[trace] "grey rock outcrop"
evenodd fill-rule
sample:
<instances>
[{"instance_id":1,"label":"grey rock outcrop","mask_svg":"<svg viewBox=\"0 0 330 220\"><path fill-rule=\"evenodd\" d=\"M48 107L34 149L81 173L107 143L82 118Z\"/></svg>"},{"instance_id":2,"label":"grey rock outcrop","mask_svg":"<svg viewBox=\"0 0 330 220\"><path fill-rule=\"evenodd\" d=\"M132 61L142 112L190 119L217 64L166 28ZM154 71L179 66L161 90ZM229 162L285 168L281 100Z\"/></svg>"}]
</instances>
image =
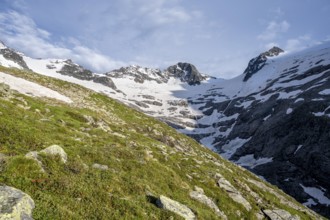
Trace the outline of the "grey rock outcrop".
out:
<instances>
[{"instance_id":1,"label":"grey rock outcrop","mask_svg":"<svg viewBox=\"0 0 330 220\"><path fill-rule=\"evenodd\" d=\"M95 83L99 83L105 86L112 88L114 90L118 89L117 88L113 81L112 81L110 77L104 76L95 76L94 75L93 80Z\"/></svg>"},{"instance_id":2,"label":"grey rock outcrop","mask_svg":"<svg viewBox=\"0 0 330 220\"><path fill-rule=\"evenodd\" d=\"M127 77L132 78L135 82L143 84L146 81L155 81L158 83L164 83L168 81L168 78L165 77L159 69L148 68L144 68L140 66L134 65L130 65L132 66L122 67L119 69L113 70L105 74L107 76L113 78L123 78Z\"/></svg>"},{"instance_id":3,"label":"grey rock outcrop","mask_svg":"<svg viewBox=\"0 0 330 220\"><path fill-rule=\"evenodd\" d=\"M158 207L175 213L180 216L187 220L195 220L196 218L195 214L193 213L191 209L187 207L187 206L180 203L165 196L163 196L161 195L157 202L156 202Z\"/></svg>"},{"instance_id":4,"label":"grey rock outcrop","mask_svg":"<svg viewBox=\"0 0 330 220\"><path fill-rule=\"evenodd\" d=\"M218 178L218 186L226 191L230 197L232 199L236 202L239 203L244 206L244 208L248 211L250 211L252 208L250 204L233 185L220 174L218 174L217 173L216 178Z\"/></svg>"},{"instance_id":5,"label":"grey rock outcrop","mask_svg":"<svg viewBox=\"0 0 330 220\"><path fill-rule=\"evenodd\" d=\"M271 210L267 209L268 210L262 210L263 213L271 220L300 220L300 218L298 216L292 215L288 212L284 210L280 209L275 209Z\"/></svg>"},{"instance_id":6,"label":"grey rock outcrop","mask_svg":"<svg viewBox=\"0 0 330 220\"><path fill-rule=\"evenodd\" d=\"M59 73L63 75L67 75L83 80L93 80L94 75L93 74L90 70L86 69L83 67L79 65L74 63L72 60L69 59L63 62L65 63L61 70L57 71Z\"/></svg>"},{"instance_id":7,"label":"grey rock outcrop","mask_svg":"<svg viewBox=\"0 0 330 220\"><path fill-rule=\"evenodd\" d=\"M20 220L32 220L32 212L35 206L34 202L30 196L23 192L19 190L12 187L6 186L0 186L0 219L3 220L11 220L15 219Z\"/></svg>"},{"instance_id":8,"label":"grey rock outcrop","mask_svg":"<svg viewBox=\"0 0 330 220\"><path fill-rule=\"evenodd\" d=\"M191 191L189 195L190 195L191 198L196 200L204 204L214 210L214 211L217 215L223 219L227 219L227 216L221 211L220 210L213 200L206 196L203 189L196 186L195 187L195 191Z\"/></svg>"},{"instance_id":9,"label":"grey rock outcrop","mask_svg":"<svg viewBox=\"0 0 330 220\"><path fill-rule=\"evenodd\" d=\"M83 80L92 81L96 83L98 83L113 89L113 91L117 89L113 81L108 77L104 75L104 76L92 73L93 72L75 63L71 60L70 59L65 61L64 62L64 66L58 71L57 72L63 75L66 75L71 76L75 78Z\"/></svg>"}]
</instances>

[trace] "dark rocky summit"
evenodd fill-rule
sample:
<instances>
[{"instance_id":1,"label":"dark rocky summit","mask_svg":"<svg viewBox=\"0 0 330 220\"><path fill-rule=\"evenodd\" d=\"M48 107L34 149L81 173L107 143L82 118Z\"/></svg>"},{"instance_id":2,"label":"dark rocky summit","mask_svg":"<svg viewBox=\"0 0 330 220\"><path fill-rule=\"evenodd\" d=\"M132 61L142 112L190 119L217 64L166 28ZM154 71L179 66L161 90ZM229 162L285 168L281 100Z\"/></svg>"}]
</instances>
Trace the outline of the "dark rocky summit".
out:
<instances>
[{"instance_id":1,"label":"dark rocky summit","mask_svg":"<svg viewBox=\"0 0 330 220\"><path fill-rule=\"evenodd\" d=\"M168 67L165 72L170 76L173 76L182 80L180 81L186 82L190 85L194 85L202 83L200 82L206 79L206 77L201 74L194 65L193 65L189 63L185 63L179 62L178 64Z\"/></svg>"},{"instance_id":2,"label":"dark rocky summit","mask_svg":"<svg viewBox=\"0 0 330 220\"><path fill-rule=\"evenodd\" d=\"M247 81L250 77L261 69L263 68L266 63L267 57L271 57L278 56L279 54L284 52L283 50L279 48L274 46L274 47L267 51L262 53L258 56L250 60L248 65L244 72L245 76L243 81Z\"/></svg>"},{"instance_id":3,"label":"dark rocky summit","mask_svg":"<svg viewBox=\"0 0 330 220\"><path fill-rule=\"evenodd\" d=\"M59 73L64 75L68 75L82 80L92 80L94 76L92 72L79 65L72 62L73 61L69 59L64 62L65 64L62 68L61 70L57 71Z\"/></svg>"},{"instance_id":4,"label":"dark rocky summit","mask_svg":"<svg viewBox=\"0 0 330 220\"><path fill-rule=\"evenodd\" d=\"M94 74L89 70L79 65L74 63L71 59L65 61L65 65L63 66L61 70L57 71L59 73L63 75L66 75L71 76L78 79L92 81L96 83L99 83L103 85L111 88L115 90L117 89L113 81L109 77L101 75Z\"/></svg>"},{"instance_id":5,"label":"dark rocky summit","mask_svg":"<svg viewBox=\"0 0 330 220\"><path fill-rule=\"evenodd\" d=\"M0 49L0 54L2 54L5 59L10 60L16 63L23 68L29 70L29 69L21 54L12 49L8 48L2 48L4 49ZM1 41L0 44L2 44Z\"/></svg>"},{"instance_id":6,"label":"dark rocky summit","mask_svg":"<svg viewBox=\"0 0 330 220\"><path fill-rule=\"evenodd\" d=\"M130 65L132 66L122 67L118 69L114 70L113 70L105 74L109 77L114 78L132 78L135 82L143 84L146 81L155 81L158 83L166 83L168 79L162 75L162 74L161 70L157 69L149 68L145 68L135 65Z\"/></svg>"}]
</instances>

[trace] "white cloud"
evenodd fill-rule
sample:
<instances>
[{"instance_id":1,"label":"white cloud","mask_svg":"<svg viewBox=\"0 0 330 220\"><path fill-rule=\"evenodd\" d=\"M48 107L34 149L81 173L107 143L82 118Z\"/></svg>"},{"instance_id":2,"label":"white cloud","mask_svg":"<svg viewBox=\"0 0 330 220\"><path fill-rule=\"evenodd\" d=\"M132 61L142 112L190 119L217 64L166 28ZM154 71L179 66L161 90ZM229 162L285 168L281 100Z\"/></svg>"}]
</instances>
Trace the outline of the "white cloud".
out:
<instances>
[{"instance_id":1,"label":"white cloud","mask_svg":"<svg viewBox=\"0 0 330 220\"><path fill-rule=\"evenodd\" d=\"M308 47L308 44L315 44L312 41L310 36L308 35L303 35L305 36L300 36L296 38L289 39L286 41L285 50L289 52L294 51L296 51L304 49Z\"/></svg>"},{"instance_id":2,"label":"white cloud","mask_svg":"<svg viewBox=\"0 0 330 220\"><path fill-rule=\"evenodd\" d=\"M123 62L113 60L108 57L97 52L91 49L84 46L75 46L72 50L73 60L80 63L84 63L85 65L92 66L94 70L102 72L110 71L110 70L127 65Z\"/></svg>"},{"instance_id":3,"label":"white cloud","mask_svg":"<svg viewBox=\"0 0 330 220\"><path fill-rule=\"evenodd\" d=\"M73 38L65 39L58 43L52 42L51 34L45 30L38 28L33 20L25 15L20 14L15 11L8 11L10 12L0 13L0 32L2 40L6 42L10 47L11 45L33 57L50 58L70 58L84 66L98 72L104 72L125 65L125 63L118 61L116 61L107 56L100 53L96 50L94 50L80 44L78 40ZM67 45L66 41L72 44L72 49Z\"/></svg>"},{"instance_id":4,"label":"white cloud","mask_svg":"<svg viewBox=\"0 0 330 220\"><path fill-rule=\"evenodd\" d=\"M271 43L267 43L265 46L265 50L269 50L271 48L275 46L277 47L281 47L280 46L278 43L274 42L269 42Z\"/></svg>"},{"instance_id":5,"label":"white cloud","mask_svg":"<svg viewBox=\"0 0 330 220\"><path fill-rule=\"evenodd\" d=\"M284 33L288 31L290 27L290 24L285 20L284 20L280 22L274 21L269 22L266 28L263 32L263 33L258 36L257 38L261 40L267 41L276 39L279 35L279 34Z\"/></svg>"},{"instance_id":6,"label":"white cloud","mask_svg":"<svg viewBox=\"0 0 330 220\"><path fill-rule=\"evenodd\" d=\"M177 22L188 22L191 18L191 17L186 11L181 8L177 7L174 8L164 9L161 8L151 11L148 16L149 18L150 19L158 25L169 24Z\"/></svg>"}]
</instances>

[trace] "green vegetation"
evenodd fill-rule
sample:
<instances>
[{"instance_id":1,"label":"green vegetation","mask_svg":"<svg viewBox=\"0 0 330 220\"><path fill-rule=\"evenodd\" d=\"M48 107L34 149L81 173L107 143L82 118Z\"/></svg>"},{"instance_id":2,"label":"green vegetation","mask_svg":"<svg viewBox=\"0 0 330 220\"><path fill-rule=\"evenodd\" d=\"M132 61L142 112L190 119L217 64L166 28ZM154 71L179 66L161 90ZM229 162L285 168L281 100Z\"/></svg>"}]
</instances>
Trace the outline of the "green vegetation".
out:
<instances>
[{"instance_id":1,"label":"green vegetation","mask_svg":"<svg viewBox=\"0 0 330 220\"><path fill-rule=\"evenodd\" d=\"M189 197L189 193L196 186L203 188L206 195L212 198L229 219L255 219L258 212L262 209L280 208L299 215L301 219L312 219L308 210L274 187L264 183L288 201L306 212L298 211L285 204L274 194L266 190L264 191L246 180L250 179L260 181L257 177L245 170L234 165L163 123L125 106L103 95L95 93L79 86L33 73L19 70L0 67L1 71L33 81L60 92L73 100L74 104L65 104L56 100L35 98L15 93L9 96L0 96L0 153L6 155L5 163L0 163L0 184L12 186L25 192L31 196L36 204L33 214L34 219L168 219L172 216L179 219L177 215L159 208L154 204L153 197L166 196L186 205L194 211L198 219L219 219L209 207ZM37 162L23 156L30 151L39 151L53 144L61 146L68 155L68 163L61 163L60 158L41 155L41 160L45 173L41 172ZM248 200L252 207L252 211L248 212L243 206L233 201L227 193L217 185L216 173L223 175ZM242 184L245 184L264 201L259 203ZM107 165L109 170L99 170L91 167L95 163Z\"/></svg>"}]
</instances>

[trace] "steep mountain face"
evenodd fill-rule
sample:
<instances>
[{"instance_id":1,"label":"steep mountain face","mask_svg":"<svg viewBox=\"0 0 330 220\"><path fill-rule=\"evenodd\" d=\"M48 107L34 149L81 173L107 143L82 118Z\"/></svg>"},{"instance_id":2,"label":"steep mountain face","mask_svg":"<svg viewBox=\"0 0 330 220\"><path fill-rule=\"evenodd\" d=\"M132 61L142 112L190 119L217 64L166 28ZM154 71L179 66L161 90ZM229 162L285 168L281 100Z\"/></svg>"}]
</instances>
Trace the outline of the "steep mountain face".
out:
<instances>
[{"instance_id":1,"label":"steep mountain face","mask_svg":"<svg viewBox=\"0 0 330 220\"><path fill-rule=\"evenodd\" d=\"M179 63L163 71L156 69L146 68L135 66L124 67L107 73L103 75L92 73L93 77L110 79L114 86L110 86L88 77L81 80L81 75L75 78L76 73L61 73L65 61L43 60L36 60L23 55L23 58L29 69L42 74L78 84L116 99L149 115L164 121L181 132L191 137L230 160L252 171L296 198L300 202L324 215L329 217L330 195L329 177L330 171L330 138L329 134L330 100L330 44L326 43L307 50L292 54L286 54L279 48L273 48L251 60L243 74L233 79L227 80L211 78L200 74L192 64ZM9 61L0 59L1 65L13 66ZM55 64L55 68L46 68L49 63Z\"/></svg>"},{"instance_id":2,"label":"steep mountain face","mask_svg":"<svg viewBox=\"0 0 330 220\"><path fill-rule=\"evenodd\" d=\"M329 210L330 200L330 187L329 183L330 169L330 118L330 49L329 44L292 55L284 55L277 58L268 58L264 60L262 65L257 64L260 69L254 68L256 63L250 63L247 69L256 71L246 71L245 74L227 82L228 85L237 85L238 90L234 91L223 87L216 90L214 94L222 94L226 97L212 98L210 94L197 101L191 100L192 106L201 103L206 103L201 109L205 116L197 122L200 129L189 132L183 131L206 145L211 146L223 156L228 159L251 170L282 189L301 202L326 216L330 216ZM263 58L259 56L256 60Z\"/></svg>"},{"instance_id":3,"label":"steep mountain face","mask_svg":"<svg viewBox=\"0 0 330 220\"><path fill-rule=\"evenodd\" d=\"M179 78L180 78L181 81L186 82L190 85L194 85L199 84L204 80L206 80L206 77L201 74L194 65L193 65L189 63L185 63L179 62L178 64L168 67L165 72L166 75L173 76Z\"/></svg>"},{"instance_id":4,"label":"steep mountain face","mask_svg":"<svg viewBox=\"0 0 330 220\"><path fill-rule=\"evenodd\" d=\"M323 219L322 217L297 202L291 197L247 171L229 162L185 135L179 133L164 123L147 116L104 95L75 84L34 73L30 71L0 67L0 219L223 219ZM81 80L85 83L93 81Z\"/></svg>"},{"instance_id":5,"label":"steep mountain face","mask_svg":"<svg viewBox=\"0 0 330 220\"><path fill-rule=\"evenodd\" d=\"M21 68L28 69L28 67L22 57L22 54L14 50L7 47L0 41L0 60L1 64L4 63L3 65L8 66Z\"/></svg>"},{"instance_id":6,"label":"steep mountain face","mask_svg":"<svg viewBox=\"0 0 330 220\"><path fill-rule=\"evenodd\" d=\"M278 56L279 54L284 52L283 50L277 47L274 47L269 50L250 60L248 65L243 74L245 75L243 81L247 81L251 76L260 70L266 65L267 57L269 57Z\"/></svg>"}]
</instances>

